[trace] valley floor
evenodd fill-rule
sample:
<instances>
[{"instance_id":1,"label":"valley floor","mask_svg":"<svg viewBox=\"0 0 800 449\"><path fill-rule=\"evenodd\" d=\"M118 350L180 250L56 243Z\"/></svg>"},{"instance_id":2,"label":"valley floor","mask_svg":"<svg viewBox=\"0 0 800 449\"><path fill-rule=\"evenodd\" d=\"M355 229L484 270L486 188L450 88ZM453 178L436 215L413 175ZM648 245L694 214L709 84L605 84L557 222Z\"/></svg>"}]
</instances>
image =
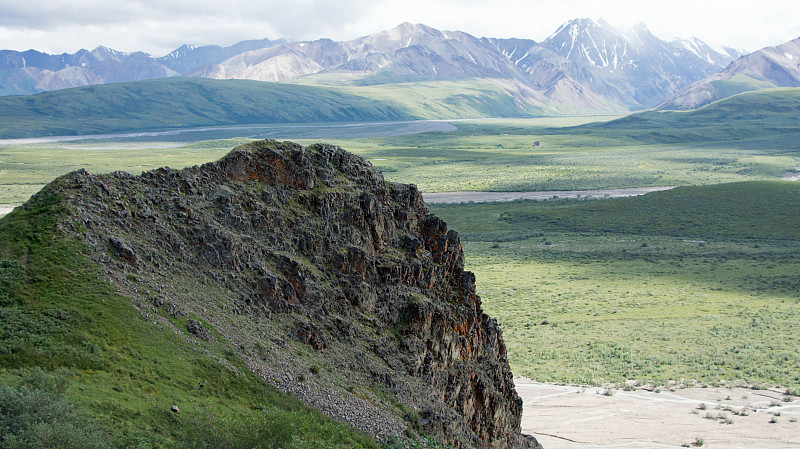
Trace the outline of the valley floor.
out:
<instances>
[{"instance_id":1,"label":"valley floor","mask_svg":"<svg viewBox=\"0 0 800 449\"><path fill-rule=\"evenodd\" d=\"M537 383L525 378L516 378L516 388L524 403L523 410L522 433L534 435L546 449L580 448L585 449L625 447L630 448L673 448L702 446L717 449L800 448L800 398L785 403L782 390L755 390L743 388L710 387L706 388L696 387L671 390L665 388L659 393L641 389L633 391L612 390L602 387L582 387Z\"/></svg>"}]
</instances>

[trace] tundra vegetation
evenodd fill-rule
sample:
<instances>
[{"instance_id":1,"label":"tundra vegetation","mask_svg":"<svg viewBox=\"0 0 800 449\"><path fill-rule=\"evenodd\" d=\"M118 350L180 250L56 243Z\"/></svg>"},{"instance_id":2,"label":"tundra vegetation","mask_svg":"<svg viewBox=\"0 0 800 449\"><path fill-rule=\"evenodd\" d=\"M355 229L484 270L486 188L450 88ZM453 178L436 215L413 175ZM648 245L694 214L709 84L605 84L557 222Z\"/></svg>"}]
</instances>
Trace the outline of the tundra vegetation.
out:
<instances>
[{"instance_id":1,"label":"tundra vegetation","mask_svg":"<svg viewBox=\"0 0 800 449\"><path fill-rule=\"evenodd\" d=\"M794 388L800 385L799 358L794 348L800 338L800 283L796 274L800 271L800 214L796 206L800 200L800 185L782 180L687 187L630 198L602 200L554 200L432 206L432 210L462 234L468 266L475 271L484 306L502 325L514 374L549 382L586 384L621 383L631 379L641 385L659 386L673 384L780 386Z\"/></svg>"}]
</instances>

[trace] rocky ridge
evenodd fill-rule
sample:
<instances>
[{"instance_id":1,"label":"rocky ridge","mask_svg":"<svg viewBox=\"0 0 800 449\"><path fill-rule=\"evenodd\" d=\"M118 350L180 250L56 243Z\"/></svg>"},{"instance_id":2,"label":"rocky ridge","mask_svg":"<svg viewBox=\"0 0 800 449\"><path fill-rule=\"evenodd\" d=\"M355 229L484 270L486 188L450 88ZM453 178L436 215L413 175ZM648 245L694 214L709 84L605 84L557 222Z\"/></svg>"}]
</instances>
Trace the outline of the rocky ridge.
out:
<instances>
[{"instance_id":1,"label":"rocky ridge","mask_svg":"<svg viewBox=\"0 0 800 449\"><path fill-rule=\"evenodd\" d=\"M81 170L61 177L44 190L60 194L71 218L60 229L89 244L92 258L149 321L170 325L163 313L190 318L185 329L175 329L191 340L224 339L254 371L283 391L293 393L315 407L382 438L392 434L428 434L456 447L497 448L539 447L534 438L520 435L522 403L516 393L501 332L495 321L482 312L473 274L465 270L459 235L428 210L414 185L386 183L370 163L337 147L260 141L238 147L217 162L180 170L162 168L136 176L121 172L97 176Z\"/></svg>"}]
</instances>

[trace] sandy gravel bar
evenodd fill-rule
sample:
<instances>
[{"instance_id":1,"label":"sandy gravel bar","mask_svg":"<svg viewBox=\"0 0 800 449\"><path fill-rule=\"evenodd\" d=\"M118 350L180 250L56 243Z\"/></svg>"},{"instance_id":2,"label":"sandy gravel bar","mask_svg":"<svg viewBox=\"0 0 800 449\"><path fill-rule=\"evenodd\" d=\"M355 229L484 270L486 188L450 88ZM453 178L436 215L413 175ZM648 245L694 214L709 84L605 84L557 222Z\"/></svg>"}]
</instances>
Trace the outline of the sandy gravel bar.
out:
<instances>
[{"instance_id":1,"label":"sandy gravel bar","mask_svg":"<svg viewBox=\"0 0 800 449\"><path fill-rule=\"evenodd\" d=\"M456 203L479 202L498 202L524 199L535 200L542 200L556 198L608 198L637 196L656 191L669 190L677 186L654 186L652 187L643 187L599 190L544 191L528 192L500 192L468 191L446 192L423 193L423 197L426 203Z\"/></svg>"},{"instance_id":2,"label":"sandy gravel bar","mask_svg":"<svg viewBox=\"0 0 800 449\"><path fill-rule=\"evenodd\" d=\"M12 205L4 204L0 204L0 217L1 217L11 212L16 206Z\"/></svg>"},{"instance_id":3,"label":"sandy gravel bar","mask_svg":"<svg viewBox=\"0 0 800 449\"><path fill-rule=\"evenodd\" d=\"M784 402L783 389L755 390L745 388L697 387L671 390L663 388L660 393L641 389L633 391L613 390L606 395L607 388L550 385L517 378L514 383L524 402L522 428L523 433L534 435L546 449L585 448L679 448L685 445L692 445L701 439L705 448L722 449L746 448L751 449L800 448L800 399L791 396L791 402ZM746 417L735 413L745 409ZM718 416L728 417L729 424Z\"/></svg>"}]
</instances>

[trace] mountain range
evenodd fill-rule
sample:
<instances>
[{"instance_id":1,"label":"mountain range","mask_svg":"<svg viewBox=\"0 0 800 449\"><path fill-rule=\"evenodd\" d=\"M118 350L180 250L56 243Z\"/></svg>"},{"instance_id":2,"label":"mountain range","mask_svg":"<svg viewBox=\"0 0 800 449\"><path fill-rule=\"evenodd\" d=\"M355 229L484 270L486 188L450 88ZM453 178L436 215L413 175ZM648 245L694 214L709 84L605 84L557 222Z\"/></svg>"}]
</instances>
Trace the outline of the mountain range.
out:
<instances>
[{"instance_id":1,"label":"mountain range","mask_svg":"<svg viewBox=\"0 0 800 449\"><path fill-rule=\"evenodd\" d=\"M420 24L404 23L392 29L344 42L336 42L329 39L301 42L264 40L246 41L227 47L210 46L196 47L185 45L163 57L153 57L142 52L124 53L101 47L90 51L82 50L74 54L50 55L31 50L24 52L0 51L0 95L18 95L85 85L181 76L222 79L247 79L263 81L357 87L404 83L481 79L490 80L525 109L606 112L642 109L657 105L687 86L715 74L742 54L731 48L716 49L697 39L664 41L656 37L642 23L628 31L620 31L603 20L575 19L564 24L545 40L477 38L462 31L442 31Z\"/></svg>"},{"instance_id":2,"label":"mountain range","mask_svg":"<svg viewBox=\"0 0 800 449\"><path fill-rule=\"evenodd\" d=\"M267 39L243 41L228 47L183 45L167 55L160 57L153 57L143 52L120 52L100 45L92 51L80 50L73 54L52 55L32 50L21 52L9 50L0 50L0 95L24 95L38 92L90 85L163 78L177 76L196 69L201 66L221 61L240 53L260 48L286 43L286 40L271 41Z\"/></svg>"}]
</instances>

